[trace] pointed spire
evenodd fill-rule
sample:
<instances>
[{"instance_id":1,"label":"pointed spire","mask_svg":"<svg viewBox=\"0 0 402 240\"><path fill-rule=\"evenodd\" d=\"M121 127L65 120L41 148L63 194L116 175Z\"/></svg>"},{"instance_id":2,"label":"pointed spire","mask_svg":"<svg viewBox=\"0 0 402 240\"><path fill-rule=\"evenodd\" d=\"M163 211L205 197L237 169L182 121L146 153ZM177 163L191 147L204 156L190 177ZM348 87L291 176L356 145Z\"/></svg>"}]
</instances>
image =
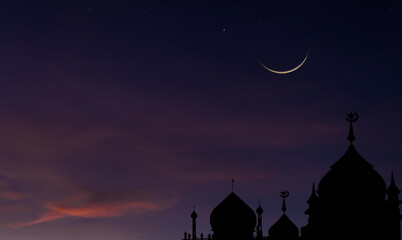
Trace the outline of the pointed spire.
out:
<instances>
[{"instance_id":1,"label":"pointed spire","mask_svg":"<svg viewBox=\"0 0 402 240\"><path fill-rule=\"evenodd\" d=\"M196 212L195 211L195 207L193 204L193 211L191 215L192 221L192 240L196 240L197 236L196 238L197 235L196 234L196 219L198 216ZM189 239L191 240L191 238L189 235Z\"/></svg>"},{"instance_id":2,"label":"pointed spire","mask_svg":"<svg viewBox=\"0 0 402 240\"><path fill-rule=\"evenodd\" d=\"M263 210L260 203L261 203L259 200L259 205L257 209L256 210L257 215L258 214L262 214L263 212Z\"/></svg>"},{"instance_id":3,"label":"pointed spire","mask_svg":"<svg viewBox=\"0 0 402 240\"><path fill-rule=\"evenodd\" d=\"M283 198L282 207L281 209L283 213L285 213L287 209L286 206L285 198L284 200Z\"/></svg>"},{"instance_id":4,"label":"pointed spire","mask_svg":"<svg viewBox=\"0 0 402 240\"><path fill-rule=\"evenodd\" d=\"M346 113L345 119L350 123L349 128L349 133L347 138L350 142L352 145L355 138L355 137L352 123L357 121L359 117L358 113L353 111L347 114Z\"/></svg>"},{"instance_id":5,"label":"pointed spire","mask_svg":"<svg viewBox=\"0 0 402 240\"><path fill-rule=\"evenodd\" d=\"M399 201L398 198L399 193L401 192L399 188L397 187L395 183L394 176L393 172L391 172L391 182L387 190L388 198L390 200Z\"/></svg>"},{"instance_id":6,"label":"pointed spire","mask_svg":"<svg viewBox=\"0 0 402 240\"><path fill-rule=\"evenodd\" d=\"M285 213L287 209L286 206L285 199L289 196L289 192L287 190L283 190L285 191L282 191L280 195L283 199L282 205L282 209L281 209L283 213Z\"/></svg>"},{"instance_id":7,"label":"pointed spire","mask_svg":"<svg viewBox=\"0 0 402 240\"><path fill-rule=\"evenodd\" d=\"M395 183L394 176L393 172L391 172L391 181L390 185L388 189L388 191L392 191L393 190L399 194L400 192L399 188L397 187Z\"/></svg>"},{"instance_id":8,"label":"pointed spire","mask_svg":"<svg viewBox=\"0 0 402 240\"><path fill-rule=\"evenodd\" d=\"M309 213L311 207L315 204L316 201L317 203L318 198L319 198L316 191L315 184L313 181L312 187L312 191L310 196L308 200L307 201L307 202L310 206L308 210L304 213L308 214L308 211Z\"/></svg>"},{"instance_id":9,"label":"pointed spire","mask_svg":"<svg viewBox=\"0 0 402 240\"><path fill-rule=\"evenodd\" d=\"M318 198L316 191L315 185L314 181L312 187L312 192L310 196L310 199L314 198Z\"/></svg>"},{"instance_id":10,"label":"pointed spire","mask_svg":"<svg viewBox=\"0 0 402 240\"><path fill-rule=\"evenodd\" d=\"M315 184L313 181L312 187L312 191L310 196L307 201L306 201L309 205L308 209L304 212L305 214L309 215L309 222L311 221L312 217L316 211L317 207L317 204L319 200L319 198L316 191Z\"/></svg>"},{"instance_id":11,"label":"pointed spire","mask_svg":"<svg viewBox=\"0 0 402 240\"><path fill-rule=\"evenodd\" d=\"M263 238L262 221L262 216L263 210L261 206L261 202L259 200L259 205L257 209L256 208L257 215L258 213L257 220L258 218L257 227L257 231L256 229L257 234L255 235L257 235L257 239L260 240Z\"/></svg>"},{"instance_id":12,"label":"pointed spire","mask_svg":"<svg viewBox=\"0 0 402 240\"><path fill-rule=\"evenodd\" d=\"M194 219L198 217L197 213L195 211L195 207L193 204L193 211L191 215L191 218Z\"/></svg>"},{"instance_id":13,"label":"pointed spire","mask_svg":"<svg viewBox=\"0 0 402 240\"><path fill-rule=\"evenodd\" d=\"M268 238L271 239L299 239L299 232L298 228L288 217L285 213L286 209L285 199L289 196L289 192L287 190L283 190L280 195L283 200L283 204L282 209L283 213L282 215L277 222L276 222L269 228L268 233L269 234Z\"/></svg>"},{"instance_id":14,"label":"pointed spire","mask_svg":"<svg viewBox=\"0 0 402 240\"><path fill-rule=\"evenodd\" d=\"M234 190L234 183L235 179L233 177L232 182L232 193Z\"/></svg>"}]
</instances>

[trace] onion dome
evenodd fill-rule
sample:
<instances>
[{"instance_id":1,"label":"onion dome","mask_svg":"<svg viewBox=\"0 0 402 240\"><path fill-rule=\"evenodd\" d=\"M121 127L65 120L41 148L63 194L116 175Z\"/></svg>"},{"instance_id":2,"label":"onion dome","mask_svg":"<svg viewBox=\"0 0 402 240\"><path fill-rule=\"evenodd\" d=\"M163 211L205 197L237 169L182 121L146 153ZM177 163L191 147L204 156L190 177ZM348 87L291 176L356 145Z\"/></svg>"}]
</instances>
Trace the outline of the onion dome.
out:
<instances>
[{"instance_id":1,"label":"onion dome","mask_svg":"<svg viewBox=\"0 0 402 240\"><path fill-rule=\"evenodd\" d=\"M289 219L285 213L282 214L282 215L276 223L272 225L270 229L268 231L269 237L273 239L297 239L299 234L299 231L296 225Z\"/></svg>"},{"instance_id":2,"label":"onion dome","mask_svg":"<svg viewBox=\"0 0 402 240\"><path fill-rule=\"evenodd\" d=\"M283 190L285 191L281 192L281 197L283 198L282 207L283 214L282 215L276 223L272 225L270 229L268 231L269 237L272 239L297 239L299 235L299 231L296 225L289 219L285 213L287 209L286 206L285 199L289 196L289 192L287 190Z\"/></svg>"},{"instance_id":3,"label":"onion dome","mask_svg":"<svg viewBox=\"0 0 402 240\"><path fill-rule=\"evenodd\" d=\"M216 207L213 210L210 216L210 223L212 228L214 232L226 232L230 230L232 231L253 232L256 224L256 216L253 210L242 200L234 193L232 192Z\"/></svg>"},{"instance_id":4,"label":"onion dome","mask_svg":"<svg viewBox=\"0 0 402 240\"><path fill-rule=\"evenodd\" d=\"M356 112L352 112L346 115L346 120L350 122L349 133L348 139L351 143L346 152L339 160L332 165L330 171L323 177L319 183L317 191L321 200L335 202L340 202L351 201L352 198L357 202L364 200L365 203L377 203L385 200L386 186L384 179L374 170L372 165L365 160L357 151L352 142L356 139L355 138L352 123L358 120L358 115Z\"/></svg>"},{"instance_id":5,"label":"onion dome","mask_svg":"<svg viewBox=\"0 0 402 240\"><path fill-rule=\"evenodd\" d=\"M380 176L378 172L374 170L372 165L365 160L357 151L353 145L350 145L346 152L336 163L332 165L330 171L323 177L319 183L317 191L321 199L330 199L334 200L355 198L364 199L367 201L370 199L374 201L384 201L386 192L386 185L384 179Z\"/></svg>"},{"instance_id":6,"label":"onion dome","mask_svg":"<svg viewBox=\"0 0 402 240\"><path fill-rule=\"evenodd\" d=\"M197 212L196 214L195 209L193 209L193 211L191 215L191 218L194 219L198 217Z\"/></svg>"}]
</instances>

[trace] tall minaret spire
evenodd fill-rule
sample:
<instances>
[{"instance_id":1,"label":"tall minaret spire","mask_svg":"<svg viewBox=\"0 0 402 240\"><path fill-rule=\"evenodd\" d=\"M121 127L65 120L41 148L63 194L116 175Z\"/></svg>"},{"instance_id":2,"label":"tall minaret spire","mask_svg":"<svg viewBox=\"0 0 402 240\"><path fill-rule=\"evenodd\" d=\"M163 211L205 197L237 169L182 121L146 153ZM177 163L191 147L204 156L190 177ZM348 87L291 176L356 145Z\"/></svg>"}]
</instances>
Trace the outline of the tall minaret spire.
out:
<instances>
[{"instance_id":1,"label":"tall minaret spire","mask_svg":"<svg viewBox=\"0 0 402 240\"><path fill-rule=\"evenodd\" d=\"M196 240L197 236L196 238L196 219L198 216L196 212L195 211L195 206L193 206L193 211L191 215L192 221L192 240Z\"/></svg>"},{"instance_id":2,"label":"tall minaret spire","mask_svg":"<svg viewBox=\"0 0 402 240\"><path fill-rule=\"evenodd\" d=\"M350 142L352 145L355 138L355 137L352 123L357 121L359 117L358 113L353 111L347 114L346 113L345 119L350 123L349 128L349 133L347 138Z\"/></svg>"},{"instance_id":3,"label":"tall minaret spire","mask_svg":"<svg viewBox=\"0 0 402 240\"><path fill-rule=\"evenodd\" d=\"M258 214L257 229L257 239L262 239L263 235L262 226L262 217L263 209L261 207L260 202L259 200L259 205L257 209L256 210L257 216Z\"/></svg>"}]
</instances>

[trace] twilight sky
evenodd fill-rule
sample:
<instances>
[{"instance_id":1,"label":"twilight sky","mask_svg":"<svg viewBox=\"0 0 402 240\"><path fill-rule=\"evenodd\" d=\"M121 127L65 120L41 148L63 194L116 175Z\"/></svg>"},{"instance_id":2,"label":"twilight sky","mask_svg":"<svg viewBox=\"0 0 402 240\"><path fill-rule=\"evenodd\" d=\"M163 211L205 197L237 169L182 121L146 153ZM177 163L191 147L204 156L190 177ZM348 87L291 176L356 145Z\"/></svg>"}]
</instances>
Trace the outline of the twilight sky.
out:
<instances>
[{"instance_id":1,"label":"twilight sky","mask_svg":"<svg viewBox=\"0 0 402 240\"><path fill-rule=\"evenodd\" d=\"M198 215L198 232L210 233L209 214L231 191L231 179L235 177L234 192L255 210L259 200L264 209L263 224L264 235L281 214L281 199L278 194L284 189L290 190L287 215L300 227L307 223L306 202L313 182L317 183L330 167L346 151L348 124L343 117L350 111L357 111L361 117L355 125L357 149L389 183L392 170L397 184L402 189L402 82L402 3L396 0L368 1L278 1L258 0L236 1L183 1L75 0L45 1L4 0L0 4L0 238L11 240L128 240L181 239L184 231L191 231L190 214L194 204ZM308 51L310 56L300 69L288 75L278 75L265 70L258 61L277 70L287 70L299 64Z\"/></svg>"}]
</instances>

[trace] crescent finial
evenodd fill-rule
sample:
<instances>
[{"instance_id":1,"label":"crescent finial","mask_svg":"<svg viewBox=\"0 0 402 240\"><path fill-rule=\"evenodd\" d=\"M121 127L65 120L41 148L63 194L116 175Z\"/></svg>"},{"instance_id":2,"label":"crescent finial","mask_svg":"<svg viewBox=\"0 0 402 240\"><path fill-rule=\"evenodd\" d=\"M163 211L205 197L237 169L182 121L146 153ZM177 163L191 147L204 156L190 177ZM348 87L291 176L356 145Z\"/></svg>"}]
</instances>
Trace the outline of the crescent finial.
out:
<instances>
[{"instance_id":1,"label":"crescent finial","mask_svg":"<svg viewBox=\"0 0 402 240\"><path fill-rule=\"evenodd\" d=\"M353 111L347 114L346 113L345 119L350 123L349 126L349 133L347 138L350 142L352 144L355 139L354 131L352 123L357 121L359 118L359 116L357 112Z\"/></svg>"},{"instance_id":2,"label":"crescent finial","mask_svg":"<svg viewBox=\"0 0 402 240\"><path fill-rule=\"evenodd\" d=\"M289 197L289 192L287 190L283 190L280 194L281 197L285 199L285 198Z\"/></svg>"}]
</instances>

